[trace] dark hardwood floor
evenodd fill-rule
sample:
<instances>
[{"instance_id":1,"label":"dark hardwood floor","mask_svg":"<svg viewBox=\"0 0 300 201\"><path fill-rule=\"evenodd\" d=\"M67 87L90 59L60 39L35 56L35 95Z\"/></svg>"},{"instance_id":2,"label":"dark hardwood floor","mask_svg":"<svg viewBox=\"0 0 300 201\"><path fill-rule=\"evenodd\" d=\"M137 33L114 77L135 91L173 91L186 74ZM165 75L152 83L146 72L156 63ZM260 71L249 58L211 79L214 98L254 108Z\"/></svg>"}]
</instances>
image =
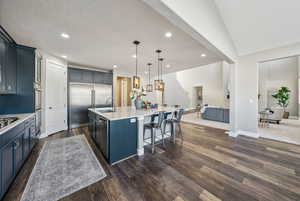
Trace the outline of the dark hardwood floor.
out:
<instances>
[{"instance_id":1,"label":"dark hardwood floor","mask_svg":"<svg viewBox=\"0 0 300 201\"><path fill-rule=\"evenodd\" d=\"M184 141L178 139L177 144L167 143L166 148L159 147L153 156L147 149L145 156L132 158L113 166L107 165L99 151L91 140L87 128L76 129L69 132L60 132L43 140L37 145L5 197L3 201L19 201L26 184L44 141L76 135L85 134L92 148L108 175L105 179L62 199L61 201L98 201L102 200L113 201L133 201L137 200L160 201L186 201L191 200L214 201L285 201L291 200L300 201L300 146L277 142L264 139L253 139L245 137L232 138L227 136L223 130L183 123Z\"/></svg>"}]
</instances>

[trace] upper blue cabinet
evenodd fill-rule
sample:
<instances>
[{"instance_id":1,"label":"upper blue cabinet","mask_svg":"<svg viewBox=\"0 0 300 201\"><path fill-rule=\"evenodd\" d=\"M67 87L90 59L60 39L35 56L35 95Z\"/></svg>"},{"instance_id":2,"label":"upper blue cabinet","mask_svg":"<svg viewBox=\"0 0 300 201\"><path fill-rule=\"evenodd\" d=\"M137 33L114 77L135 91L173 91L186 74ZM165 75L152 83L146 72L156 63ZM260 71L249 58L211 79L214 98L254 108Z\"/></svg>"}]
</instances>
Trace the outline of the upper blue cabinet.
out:
<instances>
[{"instance_id":1,"label":"upper blue cabinet","mask_svg":"<svg viewBox=\"0 0 300 201\"><path fill-rule=\"evenodd\" d=\"M105 84L112 85L113 83L113 76L112 72L102 72L87 70L72 68L68 68L69 77L69 81L72 82L86 83L97 84Z\"/></svg>"},{"instance_id":2,"label":"upper blue cabinet","mask_svg":"<svg viewBox=\"0 0 300 201\"><path fill-rule=\"evenodd\" d=\"M0 36L0 94L14 94L18 91L16 89L17 87L17 60L16 45L13 43L9 42L5 40Z\"/></svg>"}]
</instances>

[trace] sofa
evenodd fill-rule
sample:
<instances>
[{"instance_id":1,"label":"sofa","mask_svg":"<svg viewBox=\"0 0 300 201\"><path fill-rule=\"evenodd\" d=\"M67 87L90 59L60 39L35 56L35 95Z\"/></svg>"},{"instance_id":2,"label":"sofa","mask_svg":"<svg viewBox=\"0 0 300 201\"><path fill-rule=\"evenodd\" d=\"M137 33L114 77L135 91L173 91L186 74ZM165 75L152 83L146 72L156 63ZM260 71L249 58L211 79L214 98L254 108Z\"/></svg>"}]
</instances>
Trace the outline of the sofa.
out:
<instances>
[{"instance_id":1,"label":"sofa","mask_svg":"<svg viewBox=\"0 0 300 201\"><path fill-rule=\"evenodd\" d=\"M229 123L230 117L230 110L228 108L212 107L206 107L204 110L203 114L202 112L202 118L206 120L218 121L219 122Z\"/></svg>"},{"instance_id":2,"label":"sofa","mask_svg":"<svg viewBox=\"0 0 300 201\"><path fill-rule=\"evenodd\" d=\"M275 107L277 108L273 108L269 109L274 113L268 115L267 118L260 118L260 121L265 120L263 121L273 122L277 122L275 123L279 124L283 117L284 112L283 108L281 108Z\"/></svg>"}]
</instances>

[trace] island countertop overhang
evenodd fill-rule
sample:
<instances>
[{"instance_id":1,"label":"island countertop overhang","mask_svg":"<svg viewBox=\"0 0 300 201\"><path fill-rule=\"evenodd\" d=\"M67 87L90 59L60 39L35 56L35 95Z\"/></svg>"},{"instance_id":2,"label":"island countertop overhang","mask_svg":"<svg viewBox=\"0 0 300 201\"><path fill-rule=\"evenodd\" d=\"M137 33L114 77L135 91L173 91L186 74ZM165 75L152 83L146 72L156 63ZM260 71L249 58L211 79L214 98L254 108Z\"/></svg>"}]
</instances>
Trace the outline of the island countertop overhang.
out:
<instances>
[{"instance_id":1,"label":"island countertop overhang","mask_svg":"<svg viewBox=\"0 0 300 201\"><path fill-rule=\"evenodd\" d=\"M108 120L117 120L131 118L139 118L156 114L161 111L168 112L173 112L177 110L179 108L171 107L163 107L161 106L155 109L140 109L138 110L134 108L136 107L125 107L105 108L89 108L88 110L94 113L103 117ZM110 109L114 111L108 112L106 111Z\"/></svg>"}]
</instances>

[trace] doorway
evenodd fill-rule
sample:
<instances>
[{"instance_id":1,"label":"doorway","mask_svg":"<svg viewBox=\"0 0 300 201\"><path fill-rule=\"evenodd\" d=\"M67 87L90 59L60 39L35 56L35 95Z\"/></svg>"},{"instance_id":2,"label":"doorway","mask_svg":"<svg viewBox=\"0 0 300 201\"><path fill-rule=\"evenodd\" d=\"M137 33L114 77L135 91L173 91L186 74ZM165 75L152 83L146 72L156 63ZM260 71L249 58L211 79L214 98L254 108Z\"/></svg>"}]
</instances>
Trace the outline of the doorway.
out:
<instances>
[{"instance_id":1,"label":"doorway","mask_svg":"<svg viewBox=\"0 0 300 201\"><path fill-rule=\"evenodd\" d=\"M261 137L296 144L300 144L300 139L299 135L300 127L299 112L300 108L299 99L299 89L300 56L291 56L293 57L280 58L259 63L258 97L259 119L260 121L258 131ZM288 90L288 98L285 105L279 102L286 98L282 96L286 94L285 90Z\"/></svg>"},{"instance_id":2,"label":"doorway","mask_svg":"<svg viewBox=\"0 0 300 201\"><path fill-rule=\"evenodd\" d=\"M45 103L46 133L48 135L67 129L67 68L64 66L58 64L51 61L46 61L46 80Z\"/></svg>"},{"instance_id":3,"label":"doorway","mask_svg":"<svg viewBox=\"0 0 300 201\"><path fill-rule=\"evenodd\" d=\"M194 95L195 93L194 100L195 106L201 106L203 103L203 86L196 86L198 87L194 87Z\"/></svg>"},{"instance_id":4,"label":"doorway","mask_svg":"<svg viewBox=\"0 0 300 201\"><path fill-rule=\"evenodd\" d=\"M117 101L117 105L118 107L122 107L131 106L131 102L130 93L132 89L132 85L131 78L125 77L117 77L117 89L116 93L117 95L116 99Z\"/></svg>"}]
</instances>

